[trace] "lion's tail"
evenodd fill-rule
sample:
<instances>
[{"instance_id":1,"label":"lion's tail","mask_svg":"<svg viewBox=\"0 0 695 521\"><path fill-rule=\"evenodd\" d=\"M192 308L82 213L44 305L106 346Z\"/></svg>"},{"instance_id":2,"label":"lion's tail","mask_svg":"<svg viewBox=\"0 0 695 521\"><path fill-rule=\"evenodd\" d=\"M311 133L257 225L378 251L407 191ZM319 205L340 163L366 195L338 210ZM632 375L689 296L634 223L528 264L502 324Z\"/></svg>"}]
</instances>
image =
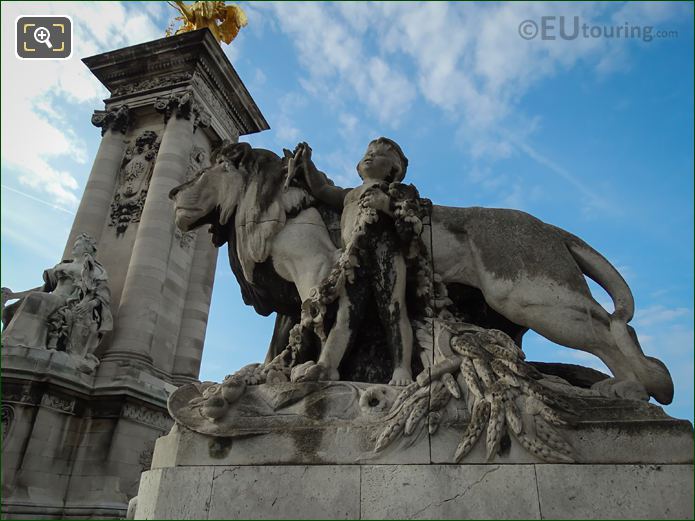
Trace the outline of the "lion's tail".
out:
<instances>
[{"instance_id":1,"label":"lion's tail","mask_svg":"<svg viewBox=\"0 0 695 521\"><path fill-rule=\"evenodd\" d=\"M655 358L644 356L634 331L627 323L634 317L634 299L631 291L625 280L611 263L595 250L579 238L557 227L569 251L583 273L601 286L613 300L615 309L610 318L610 330L616 345L632 368L636 377L645 387L648 393L662 404L671 403L673 396L673 384L669 371L662 362Z\"/></svg>"},{"instance_id":2,"label":"lion's tail","mask_svg":"<svg viewBox=\"0 0 695 521\"><path fill-rule=\"evenodd\" d=\"M611 322L617 321L626 324L634 317L634 299L628 284L614 266L598 252L579 238L565 231L561 230L569 251L583 273L602 287L609 295L613 301L615 310L611 315Z\"/></svg>"}]
</instances>

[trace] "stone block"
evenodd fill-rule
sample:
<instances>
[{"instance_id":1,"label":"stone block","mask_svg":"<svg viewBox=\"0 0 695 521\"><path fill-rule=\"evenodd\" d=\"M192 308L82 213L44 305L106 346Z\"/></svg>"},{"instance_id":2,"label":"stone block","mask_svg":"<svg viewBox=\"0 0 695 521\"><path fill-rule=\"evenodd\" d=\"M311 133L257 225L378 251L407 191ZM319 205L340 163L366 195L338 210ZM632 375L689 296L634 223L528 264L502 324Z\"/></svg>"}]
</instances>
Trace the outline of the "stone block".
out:
<instances>
[{"instance_id":1,"label":"stone block","mask_svg":"<svg viewBox=\"0 0 695 521\"><path fill-rule=\"evenodd\" d=\"M361 502L361 519L493 519L498 518L541 519L533 465L367 465L362 467Z\"/></svg>"},{"instance_id":2,"label":"stone block","mask_svg":"<svg viewBox=\"0 0 695 521\"><path fill-rule=\"evenodd\" d=\"M353 519L360 517L360 467L350 465L334 466L257 466L219 467L215 469L209 515L210 519Z\"/></svg>"},{"instance_id":3,"label":"stone block","mask_svg":"<svg viewBox=\"0 0 695 521\"><path fill-rule=\"evenodd\" d=\"M557 465L536 465L541 514L544 518L557 519L693 519L693 465Z\"/></svg>"},{"instance_id":4,"label":"stone block","mask_svg":"<svg viewBox=\"0 0 695 521\"><path fill-rule=\"evenodd\" d=\"M157 469L144 472L141 478L136 511L136 519L207 519L209 510L214 467L188 467L186 468Z\"/></svg>"}]
</instances>

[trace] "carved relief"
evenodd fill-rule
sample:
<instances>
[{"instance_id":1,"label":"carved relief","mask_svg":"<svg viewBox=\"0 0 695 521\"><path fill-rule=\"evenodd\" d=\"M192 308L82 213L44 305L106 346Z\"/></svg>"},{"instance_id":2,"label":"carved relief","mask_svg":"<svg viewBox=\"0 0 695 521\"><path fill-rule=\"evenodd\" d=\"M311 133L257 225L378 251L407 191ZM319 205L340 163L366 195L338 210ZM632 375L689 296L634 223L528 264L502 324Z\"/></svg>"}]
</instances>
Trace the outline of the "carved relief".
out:
<instances>
[{"instance_id":1,"label":"carved relief","mask_svg":"<svg viewBox=\"0 0 695 521\"><path fill-rule=\"evenodd\" d=\"M10 430L12 426L15 414L14 413L14 409L11 405L2 404L2 416L1 414L2 421L2 437L3 445L7 441Z\"/></svg>"},{"instance_id":2,"label":"carved relief","mask_svg":"<svg viewBox=\"0 0 695 521\"><path fill-rule=\"evenodd\" d=\"M208 112L203 109L195 99L191 89L186 90L166 97L161 97L156 100L154 104L154 109L163 114L165 118L165 123L173 115L179 119L185 119L192 120L194 124L194 131L198 128L204 128L210 126L210 116Z\"/></svg>"},{"instance_id":3,"label":"carved relief","mask_svg":"<svg viewBox=\"0 0 695 521\"><path fill-rule=\"evenodd\" d=\"M136 82L121 86L116 89L111 93L113 97L121 96L145 91L157 88L166 87L180 83L183 83L191 79L192 75L191 73L183 73L178 74L148 79L138 82Z\"/></svg>"},{"instance_id":4,"label":"carved relief","mask_svg":"<svg viewBox=\"0 0 695 521\"><path fill-rule=\"evenodd\" d=\"M100 110L96 110L92 116L91 121L94 126L101 128L102 137L109 129L126 134L130 120L129 108L126 104L119 107L104 111Z\"/></svg>"},{"instance_id":5,"label":"carved relief","mask_svg":"<svg viewBox=\"0 0 695 521\"><path fill-rule=\"evenodd\" d=\"M141 466L142 472L149 471L152 463L153 455L153 448L147 448L142 451L139 455L139 462Z\"/></svg>"},{"instance_id":6,"label":"carved relief","mask_svg":"<svg viewBox=\"0 0 695 521\"><path fill-rule=\"evenodd\" d=\"M65 398L50 394L45 394L42 396L41 405L47 407L61 411L61 412L72 413L74 409L76 401L73 399Z\"/></svg>"},{"instance_id":7,"label":"carved relief","mask_svg":"<svg viewBox=\"0 0 695 521\"><path fill-rule=\"evenodd\" d=\"M217 96L214 95L212 90L207 81L197 75L193 80L193 82L196 92L210 109L212 110L224 129L232 132L234 138L238 138L238 126L229 115L230 108L235 113L232 103L228 102L228 108L225 108Z\"/></svg>"},{"instance_id":8,"label":"carved relief","mask_svg":"<svg viewBox=\"0 0 695 521\"><path fill-rule=\"evenodd\" d=\"M160 143L156 133L148 130L141 133L137 138L134 146L129 146L126 151L122 167L119 173L118 186L114 199L111 205L110 226L116 228L117 237L123 235L131 222L139 222L146 197Z\"/></svg>"},{"instance_id":9,"label":"carved relief","mask_svg":"<svg viewBox=\"0 0 695 521\"><path fill-rule=\"evenodd\" d=\"M148 425L167 432L171 427L174 421L166 414L133 404L125 404L121 413L124 418Z\"/></svg>"},{"instance_id":10,"label":"carved relief","mask_svg":"<svg viewBox=\"0 0 695 521\"><path fill-rule=\"evenodd\" d=\"M37 403L38 398L32 396L32 388L30 383L26 383L20 387L13 386L7 389L3 389L3 393L2 398L3 402L13 402L33 405Z\"/></svg>"}]
</instances>

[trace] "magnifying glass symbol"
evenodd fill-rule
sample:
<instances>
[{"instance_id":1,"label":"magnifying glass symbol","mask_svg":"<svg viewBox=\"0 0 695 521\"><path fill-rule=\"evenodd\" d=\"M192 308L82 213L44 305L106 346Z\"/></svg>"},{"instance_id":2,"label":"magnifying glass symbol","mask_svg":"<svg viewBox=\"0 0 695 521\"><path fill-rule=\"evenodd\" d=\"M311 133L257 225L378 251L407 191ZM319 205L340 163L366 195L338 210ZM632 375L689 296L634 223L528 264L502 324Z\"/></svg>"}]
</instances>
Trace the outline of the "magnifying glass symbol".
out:
<instances>
[{"instance_id":1,"label":"magnifying glass symbol","mask_svg":"<svg viewBox=\"0 0 695 521\"><path fill-rule=\"evenodd\" d=\"M45 27L39 26L41 27L36 28L34 32L34 37L37 42L45 44L50 50L52 47L50 40L50 33Z\"/></svg>"}]
</instances>

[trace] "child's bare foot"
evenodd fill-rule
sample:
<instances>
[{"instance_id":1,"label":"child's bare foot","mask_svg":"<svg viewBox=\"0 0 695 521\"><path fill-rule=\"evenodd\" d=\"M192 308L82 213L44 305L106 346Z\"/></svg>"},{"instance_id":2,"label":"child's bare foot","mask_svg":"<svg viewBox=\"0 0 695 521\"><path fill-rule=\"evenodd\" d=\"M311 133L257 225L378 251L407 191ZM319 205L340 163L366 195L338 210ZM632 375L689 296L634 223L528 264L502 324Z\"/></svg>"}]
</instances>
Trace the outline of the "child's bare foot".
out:
<instances>
[{"instance_id":1,"label":"child's bare foot","mask_svg":"<svg viewBox=\"0 0 695 521\"><path fill-rule=\"evenodd\" d=\"M410 384L413 382L411 370L399 367L394 370L391 381L390 380L389 385L398 386L405 386Z\"/></svg>"}]
</instances>

